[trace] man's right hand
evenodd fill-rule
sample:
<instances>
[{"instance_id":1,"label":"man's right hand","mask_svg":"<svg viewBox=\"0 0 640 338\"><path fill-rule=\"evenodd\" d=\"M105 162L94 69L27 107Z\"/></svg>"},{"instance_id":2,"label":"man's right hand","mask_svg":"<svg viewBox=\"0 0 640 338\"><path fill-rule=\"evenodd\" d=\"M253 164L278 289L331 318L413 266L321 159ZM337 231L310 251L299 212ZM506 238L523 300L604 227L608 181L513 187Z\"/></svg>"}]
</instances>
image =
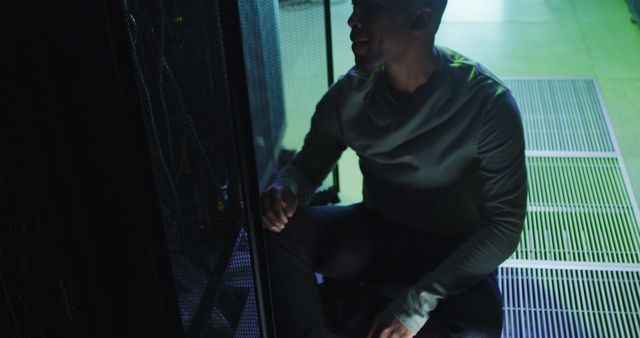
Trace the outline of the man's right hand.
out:
<instances>
[{"instance_id":1,"label":"man's right hand","mask_svg":"<svg viewBox=\"0 0 640 338\"><path fill-rule=\"evenodd\" d=\"M294 192L289 188L281 184L277 183L272 185L263 193L261 197L262 217L263 227L273 232L280 233L284 228L288 221L294 214L297 208L298 200Z\"/></svg>"}]
</instances>

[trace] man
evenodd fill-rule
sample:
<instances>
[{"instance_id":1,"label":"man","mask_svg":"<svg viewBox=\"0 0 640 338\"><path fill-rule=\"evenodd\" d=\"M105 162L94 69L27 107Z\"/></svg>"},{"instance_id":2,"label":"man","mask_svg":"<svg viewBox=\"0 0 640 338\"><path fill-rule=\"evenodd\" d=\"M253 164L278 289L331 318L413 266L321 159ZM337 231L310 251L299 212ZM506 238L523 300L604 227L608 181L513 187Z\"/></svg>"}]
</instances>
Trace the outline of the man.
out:
<instances>
[{"instance_id":1,"label":"man","mask_svg":"<svg viewBox=\"0 0 640 338\"><path fill-rule=\"evenodd\" d=\"M319 103L301 151L279 174L275 183L262 194L263 225L267 230L267 247L277 334L285 338L330 336L325 328L314 271L335 279L404 285L403 290L357 335L372 337L426 337L447 336L500 337L501 328L499 296L494 271L518 246L526 209L526 179L523 131L518 109L508 89L493 75L477 64L454 52L433 44L447 0L353 0L354 9L349 21L356 66L333 85ZM346 147L351 147L358 154L364 179L364 201L355 205L310 207L303 206L333 167Z\"/></svg>"}]
</instances>

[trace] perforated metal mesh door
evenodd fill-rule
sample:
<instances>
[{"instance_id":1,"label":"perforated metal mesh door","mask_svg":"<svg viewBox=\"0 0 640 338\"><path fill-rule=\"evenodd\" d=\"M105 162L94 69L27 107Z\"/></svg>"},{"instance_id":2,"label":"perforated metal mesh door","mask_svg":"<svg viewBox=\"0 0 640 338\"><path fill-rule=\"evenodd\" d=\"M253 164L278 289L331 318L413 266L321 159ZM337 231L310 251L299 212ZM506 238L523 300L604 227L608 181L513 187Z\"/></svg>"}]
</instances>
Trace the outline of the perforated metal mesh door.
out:
<instances>
[{"instance_id":1,"label":"perforated metal mesh door","mask_svg":"<svg viewBox=\"0 0 640 338\"><path fill-rule=\"evenodd\" d=\"M327 90L330 70L328 69L327 36L325 17L325 5L323 0L279 0L279 19L281 50L283 69L285 108L286 118L288 127L284 133L283 147L294 150L300 150L303 144L305 135L309 131L311 118L315 110L316 105ZM329 178L325 181L325 185L332 185L333 181Z\"/></svg>"},{"instance_id":2,"label":"perforated metal mesh door","mask_svg":"<svg viewBox=\"0 0 640 338\"><path fill-rule=\"evenodd\" d=\"M260 176L260 191L265 188L277 165L283 135L286 127L282 72L278 15L278 3L274 0L255 0L251 1L238 1L240 13L246 72L249 92L257 169Z\"/></svg>"},{"instance_id":3,"label":"perforated metal mesh door","mask_svg":"<svg viewBox=\"0 0 640 338\"><path fill-rule=\"evenodd\" d=\"M222 15L227 19L237 13L222 13L219 1L184 0L125 1L132 57L145 116L145 120L173 271L182 322L186 337L259 337L257 302L252 267L252 257L246 228L247 202L243 192L245 182L241 176L243 163L240 154L247 149L240 149L234 125L234 114L241 114L233 109L225 49L229 42L223 40ZM258 123L258 133L263 136L263 148L273 148L278 139L277 130L282 123L282 114L271 116L270 111L282 105L277 56L266 48L278 48L269 44L264 31L256 31L268 20L275 21L273 10L269 11L260 1L241 2L255 11L252 15L244 18L245 48L249 71L250 104ZM267 168L269 156L258 156L258 169ZM269 87L265 83L266 73L262 69L275 73Z\"/></svg>"}]
</instances>

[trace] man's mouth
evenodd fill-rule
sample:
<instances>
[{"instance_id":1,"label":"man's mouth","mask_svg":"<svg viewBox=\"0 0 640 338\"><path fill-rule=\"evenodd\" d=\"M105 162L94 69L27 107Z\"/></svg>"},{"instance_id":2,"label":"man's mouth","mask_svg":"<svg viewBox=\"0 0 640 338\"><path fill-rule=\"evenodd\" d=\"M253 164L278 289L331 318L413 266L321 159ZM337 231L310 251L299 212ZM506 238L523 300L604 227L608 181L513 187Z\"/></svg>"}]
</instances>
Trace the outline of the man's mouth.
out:
<instances>
[{"instance_id":1,"label":"man's mouth","mask_svg":"<svg viewBox=\"0 0 640 338\"><path fill-rule=\"evenodd\" d=\"M353 40L352 47L353 52L357 54L360 53L364 52L369 46L370 44L370 40Z\"/></svg>"},{"instance_id":2,"label":"man's mouth","mask_svg":"<svg viewBox=\"0 0 640 338\"><path fill-rule=\"evenodd\" d=\"M358 32L352 31L350 34L350 40L354 43L366 42L369 41L369 40L364 32Z\"/></svg>"}]
</instances>

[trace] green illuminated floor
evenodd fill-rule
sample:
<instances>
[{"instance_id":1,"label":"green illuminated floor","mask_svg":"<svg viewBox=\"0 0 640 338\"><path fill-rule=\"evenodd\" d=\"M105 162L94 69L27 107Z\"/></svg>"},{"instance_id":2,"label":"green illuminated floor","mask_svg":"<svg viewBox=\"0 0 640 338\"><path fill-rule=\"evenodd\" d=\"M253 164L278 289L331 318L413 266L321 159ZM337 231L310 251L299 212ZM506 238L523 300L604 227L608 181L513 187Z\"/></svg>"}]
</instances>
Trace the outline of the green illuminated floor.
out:
<instances>
[{"instance_id":1,"label":"green illuminated floor","mask_svg":"<svg viewBox=\"0 0 640 338\"><path fill-rule=\"evenodd\" d=\"M614 158L598 158L528 157L529 189L528 212L521 244L513 258L522 259L601 262L624 263L640 263L640 233L633 206L628 195L618 161Z\"/></svg>"}]
</instances>

